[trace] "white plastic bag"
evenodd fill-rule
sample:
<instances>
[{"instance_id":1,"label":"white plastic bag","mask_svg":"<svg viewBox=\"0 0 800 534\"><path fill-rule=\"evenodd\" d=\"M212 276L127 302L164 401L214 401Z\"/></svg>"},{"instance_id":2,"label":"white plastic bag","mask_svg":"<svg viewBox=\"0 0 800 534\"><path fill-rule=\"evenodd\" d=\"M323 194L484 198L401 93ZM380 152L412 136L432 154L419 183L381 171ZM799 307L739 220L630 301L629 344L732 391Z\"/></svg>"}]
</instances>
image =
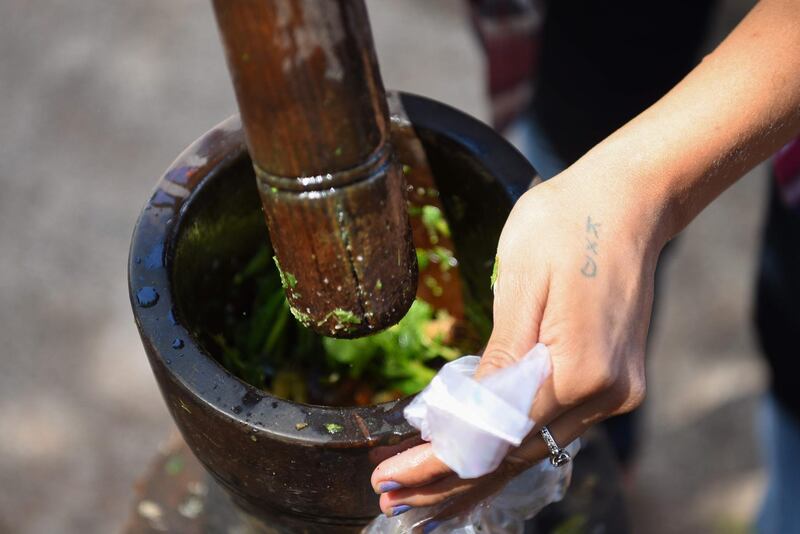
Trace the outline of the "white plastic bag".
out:
<instances>
[{"instance_id":1,"label":"white plastic bag","mask_svg":"<svg viewBox=\"0 0 800 534\"><path fill-rule=\"evenodd\" d=\"M445 365L426 388L405 408L404 415L411 425L419 429L424 440L431 442L436 456L462 478L475 478L493 471L497 468L511 446L518 446L535 425L528 415L534 398L541 384L550 373L550 360L548 348L540 343L514 365L498 370L479 382L473 376L480 360L479 356L465 356Z\"/></svg>"},{"instance_id":2,"label":"white plastic bag","mask_svg":"<svg viewBox=\"0 0 800 534\"><path fill-rule=\"evenodd\" d=\"M404 414L409 423L419 429L424 440L431 442L436 456L463 478L475 478L496 470L511 446L518 446L535 425L528 415L537 391L551 371L549 352L544 344L538 344L516 364L497 371L479 382L472 378L480 360L478 356L466 356L445 365L427 387L406 407ZM571 464L558 468L551 465L549 459L544 459L516 477L499 492L462 516L451 519L437 528L438 532L469 534L481 532L504 533L523 533L525 519L531 518L546 505L563 497L571 476ZM432 519L446 503L438 507L413 509L393 518L379 516L363 530L363 534L408 534ZM573 458L578 451L579 444L577 439L565 449Z\"/></svg>"}]
</instances>

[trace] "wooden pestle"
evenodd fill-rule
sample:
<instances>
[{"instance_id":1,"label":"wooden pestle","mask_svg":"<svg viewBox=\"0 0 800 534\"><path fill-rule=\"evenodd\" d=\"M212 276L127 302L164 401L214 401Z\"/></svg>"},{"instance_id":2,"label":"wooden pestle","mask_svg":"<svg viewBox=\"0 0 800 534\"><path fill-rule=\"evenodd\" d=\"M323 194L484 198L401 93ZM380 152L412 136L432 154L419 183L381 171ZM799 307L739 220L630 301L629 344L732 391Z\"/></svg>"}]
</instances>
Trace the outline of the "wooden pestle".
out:
<instances>
[{"instance_id":1,"label":"wooden pestle","mask_svg":"<svg viewBox=\"0 0 800 534\"><path fill-rule=\"evenodd\" d=\"M289 303L296 319L321 334L338 337L356 337L372 333L400 321L414 300L418 274L407 211L404 178L389 141L389 116L364 0L212 0L222 39L271 239Z\"/></svg>"}]
</instances>

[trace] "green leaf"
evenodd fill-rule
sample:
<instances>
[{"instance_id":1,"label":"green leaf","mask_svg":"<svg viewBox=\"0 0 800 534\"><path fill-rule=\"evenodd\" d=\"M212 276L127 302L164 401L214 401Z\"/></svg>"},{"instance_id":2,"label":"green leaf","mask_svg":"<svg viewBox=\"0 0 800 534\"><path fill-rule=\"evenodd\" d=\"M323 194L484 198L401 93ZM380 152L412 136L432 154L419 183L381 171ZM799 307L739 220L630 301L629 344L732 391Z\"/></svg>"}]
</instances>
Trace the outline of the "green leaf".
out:
<instances>
[{"instance_id":1,"label":"green leaf","mask_svg":"<svg viewBox=\"0 0 800 534\"><path fill-rule=\"evenodd\" d=\"M269 261L272 255L272 250L268 247L264 247L258 251L255 255L239 273L235 276L234 280L235 284L239 285L245 281L254 277L255 276L264 272L269 264Z\"/></svg>"}]
</instances>

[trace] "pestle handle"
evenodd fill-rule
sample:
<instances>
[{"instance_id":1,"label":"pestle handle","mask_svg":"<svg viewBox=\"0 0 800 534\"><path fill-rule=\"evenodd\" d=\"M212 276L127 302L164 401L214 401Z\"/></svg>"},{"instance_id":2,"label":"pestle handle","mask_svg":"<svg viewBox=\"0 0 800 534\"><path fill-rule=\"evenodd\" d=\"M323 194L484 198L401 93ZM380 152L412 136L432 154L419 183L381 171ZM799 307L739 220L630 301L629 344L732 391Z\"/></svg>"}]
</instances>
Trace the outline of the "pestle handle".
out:
<instances>
[{"instance_id":1,"label":"pestle handle","mask_svg":"<svg viewBox=\"0 0 800 534\"><path fill-rule=\"evenodd\" d=\"M389 118L385 93L379 72L364 0L212 0L222 38L269 231L289 303L296 318L321 334L338 337L355 337L372 333L398 322L414 300L418 276L405 199L403 175L389 141Z\"/></svg>"}]
</instances>

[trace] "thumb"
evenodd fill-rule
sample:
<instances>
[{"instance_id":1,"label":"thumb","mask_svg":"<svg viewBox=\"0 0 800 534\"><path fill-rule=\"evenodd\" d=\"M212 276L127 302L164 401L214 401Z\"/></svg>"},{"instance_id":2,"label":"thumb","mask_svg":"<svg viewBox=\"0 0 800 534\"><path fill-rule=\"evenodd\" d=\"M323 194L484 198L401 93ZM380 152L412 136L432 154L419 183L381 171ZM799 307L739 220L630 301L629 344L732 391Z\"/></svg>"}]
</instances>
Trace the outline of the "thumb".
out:
<instances>
[{"instance_id":1,"label":"thumb","mask_svg":"<svg viewBox=\"0 0 800 534\"><path fill-rule=\"evenodd\" d=\"M521 271L514 269L514 265L505 265L498 257L497 262L495 282L495 296L493 306L493 330L474 377L479 379L497 370L515 363L527 353L537 342L547 294L547 278L545 274L538 279L531 279L527 274L530 270Z\"/></svg>"}]
</instances>

